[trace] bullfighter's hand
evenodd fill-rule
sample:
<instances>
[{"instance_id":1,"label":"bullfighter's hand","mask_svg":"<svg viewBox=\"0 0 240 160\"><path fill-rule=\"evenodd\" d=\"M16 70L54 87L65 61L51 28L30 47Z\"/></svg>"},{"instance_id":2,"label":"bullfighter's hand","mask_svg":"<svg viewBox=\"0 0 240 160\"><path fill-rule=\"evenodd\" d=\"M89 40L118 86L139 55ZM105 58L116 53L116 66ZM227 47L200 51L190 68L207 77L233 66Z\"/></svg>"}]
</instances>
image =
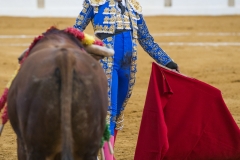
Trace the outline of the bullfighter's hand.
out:
<instances>
[{"instance_id":1,"label":"bullfighter's hand","mask_svg":"<svg viewBox=\"0 0 240 160\"><path fill-rule=\"evenodd\" d=\"M165 66L168 68L176 71L180 73L179 67L178 67L177 63L176 63L172 61L170 62Z\"/></svg>"}]
</instances>

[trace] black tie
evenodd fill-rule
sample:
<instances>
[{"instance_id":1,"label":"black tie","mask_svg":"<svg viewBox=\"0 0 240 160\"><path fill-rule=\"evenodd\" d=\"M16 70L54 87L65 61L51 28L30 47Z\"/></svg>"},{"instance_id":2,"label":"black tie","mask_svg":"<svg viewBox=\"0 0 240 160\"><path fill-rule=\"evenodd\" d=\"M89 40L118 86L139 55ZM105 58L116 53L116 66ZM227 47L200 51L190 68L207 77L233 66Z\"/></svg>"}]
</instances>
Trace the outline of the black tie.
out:
<instances>
[{"instance_id":1,"label":"black tie","mask_svg":"<svg viewBox=\"0 0 240 160\"><path fill-rule=\"evenodd\" d=\"M122 1L118 1L118 6L121 10L121 14L123 14L125 12L125 8L122 3Z\"/></svg>"}]
</instances>

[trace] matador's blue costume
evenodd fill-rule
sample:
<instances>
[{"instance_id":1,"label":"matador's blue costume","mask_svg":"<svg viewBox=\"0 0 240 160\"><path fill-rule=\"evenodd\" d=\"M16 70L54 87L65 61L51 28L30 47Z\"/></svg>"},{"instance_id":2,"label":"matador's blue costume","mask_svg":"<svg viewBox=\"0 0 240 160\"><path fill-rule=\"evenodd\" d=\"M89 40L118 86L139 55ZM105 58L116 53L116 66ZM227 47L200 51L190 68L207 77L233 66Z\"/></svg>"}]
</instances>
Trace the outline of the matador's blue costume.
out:
<instances>
[{"instance_id":1,"label":"matador's blue costume","mask_svg":"<svg viewBox=\"0 0 240 160\"><path fill-rule=\"evenodd\" d=\"M84 30L91 20L95 33L95 35L102 40L107 47L114 49L115 53L113 57L109 57L102 60L101 61L102 66L107 76L109 89L108 91L109 101L108 118L110 125L111 134L114 135L114 129L119 130L123 128L124 113L123 113L128 100L130 98L135 81L135 75L137 71L137 41L150 56L159 63L165 66L171 62L173 62L171 58L155 43L153 38L150 34L143 18L142 12L142 8L136 0L125 0L125 11L122 13L116 0L85 0L83 4L83 8L76 20L74 27L82 31Z\"/></svg>"}]
</instances>

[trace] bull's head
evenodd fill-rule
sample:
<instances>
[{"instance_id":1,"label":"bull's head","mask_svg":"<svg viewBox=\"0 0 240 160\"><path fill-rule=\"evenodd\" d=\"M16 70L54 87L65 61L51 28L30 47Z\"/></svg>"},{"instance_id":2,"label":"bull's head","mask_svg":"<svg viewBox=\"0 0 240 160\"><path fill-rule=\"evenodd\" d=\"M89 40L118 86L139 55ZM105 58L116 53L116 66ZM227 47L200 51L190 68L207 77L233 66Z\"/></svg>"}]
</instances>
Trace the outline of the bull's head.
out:
<instances>
[{"instance_id":1,"label":"bull's head","mask_svg":"<svg viewBox=\"0 0 240 160\"><path fill-rule=\"evenodd\" d=\"M94 45L84 46L85 51L91 55L91 56L97 60L103 59L104 57L108 57L113 56L114 52L114 50L113 49L109 49L109 48L97 45L96 45L92 44ZM24 57L28 50L27 48L18 58L18 59L19 65L20 63Z\"/></svg>"},{"instance_id":2,"label":"bull's head","mask_svg":"<svg viewBox=\"0 0 240 160\"><path fill-rule=\"evenodd\" d=\"M105 57L108 57L113 56L114 52L114 50L113 49L109 49L109 48L97 45L88 45L90 46L86 46L85 49L88 53L92 55L95 59L99 60Z\"/></svg>"},{"instance_id":3,"label":"bull's head","mask_svg":"<svg viewBox=\"0 0 240 160\"><path fill-rule=\"evenodd\" d=\"M65 30L60 30L55 27L51 27L51 28L41 35L35 38L33 42L28 49L25 50L18 58L19 63L27 56L32 48L41 40L47 39L46 37L53 35L52 38L58 36L60 36L56 38L61 38L66 37L76 44L81 48L82 48L88 53L93 56L96 60L99 60L105 57L113 56L114 52L114 50L103 46L103 42L98 40L93 37L82 32L75 28L71 27L64 29Z\"/></svg>"}]
</instances>

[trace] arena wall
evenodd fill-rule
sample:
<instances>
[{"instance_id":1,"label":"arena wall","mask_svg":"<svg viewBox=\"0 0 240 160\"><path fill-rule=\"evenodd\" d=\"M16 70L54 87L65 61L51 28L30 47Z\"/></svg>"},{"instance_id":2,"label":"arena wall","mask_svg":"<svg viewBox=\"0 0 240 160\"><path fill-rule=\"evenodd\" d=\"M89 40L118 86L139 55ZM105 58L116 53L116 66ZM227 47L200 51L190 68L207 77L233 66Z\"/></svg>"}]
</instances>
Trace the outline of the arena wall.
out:
<instances>
[{"instance_id":1,"label":"arena wall","mask_svg":"<svg viewBox=\"0 0 240 160\"><path fill-rule=\"evenodd\" d=\"M143 8L143 13L146 15L215 15L240 15L240 0L138 0ZM36 17L40 17L44 16L51 17L76 17L81 9L82 7L83 0L0 0L0 16L17 16Z\"/></svg>"}]
</instances>

